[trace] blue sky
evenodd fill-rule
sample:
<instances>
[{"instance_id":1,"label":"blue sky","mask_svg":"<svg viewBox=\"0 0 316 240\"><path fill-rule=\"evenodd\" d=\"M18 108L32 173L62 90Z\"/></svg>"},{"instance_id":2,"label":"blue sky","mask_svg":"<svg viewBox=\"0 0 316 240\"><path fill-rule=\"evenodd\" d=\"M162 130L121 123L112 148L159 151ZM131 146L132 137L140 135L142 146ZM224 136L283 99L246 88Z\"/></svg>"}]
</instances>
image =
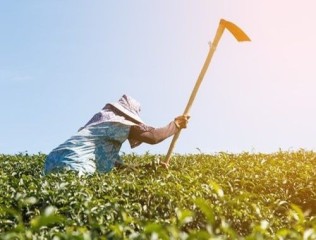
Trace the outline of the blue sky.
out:
<instances>
[{"instance_id":1,"label":"blue sky","mask_svg":"<svg viewBox=\"0 0 316 240\"><path fill-rule=\"evenodd\" d=\"M135 97L142 105L142 118L147 124L158 127L164 126L183 111L208 51L208 42L212 40L220 19L224 18L238 24L253 40L249 43L237 43L228 32L224 33L191 111L191 120L188 127L180 136L175 151L181 153L198 153L197 148L204 152L210 153L222 151L237 152L249 151L268 152L282 150L293 150L301 148L315 150L316 120L315 92L316 70L315 62L316 51L315 4L313 0L291 1L262 1L244 0L236 1L176 0L92 1L73 0L65 1L30 1L1 1L0 6L0 102L1 109L0 128L0 152L11 154L27 151L31 153L47 153L69 137L108 102L116 101L125 93ZM166 154L171 138L158 145L153 146L144 144L138 148L131 150L126 142L121 151L142 153L147 152Z\"/></svg>"}]
</instances>

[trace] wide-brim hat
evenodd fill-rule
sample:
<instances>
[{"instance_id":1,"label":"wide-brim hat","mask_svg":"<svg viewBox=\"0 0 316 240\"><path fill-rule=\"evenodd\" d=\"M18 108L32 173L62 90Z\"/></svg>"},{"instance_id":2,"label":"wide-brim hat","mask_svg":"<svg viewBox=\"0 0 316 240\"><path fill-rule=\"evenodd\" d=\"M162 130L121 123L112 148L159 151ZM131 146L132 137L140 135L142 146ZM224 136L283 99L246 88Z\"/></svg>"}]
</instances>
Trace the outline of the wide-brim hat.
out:
<instances>
[{"instance_id":1,"label":"wide-brim hat","mask_svg":"<svg viewBox=\"0 0 316 240\"><path fill-rule=\"evenodd\" d=\"M118 101L119 102L109 103L111 105L129 117L137 123L144 123L142 119L140 118L139 114L141 110L141 106L140 103L131 97L124 94Z\"/></svg>"}]
</instances>

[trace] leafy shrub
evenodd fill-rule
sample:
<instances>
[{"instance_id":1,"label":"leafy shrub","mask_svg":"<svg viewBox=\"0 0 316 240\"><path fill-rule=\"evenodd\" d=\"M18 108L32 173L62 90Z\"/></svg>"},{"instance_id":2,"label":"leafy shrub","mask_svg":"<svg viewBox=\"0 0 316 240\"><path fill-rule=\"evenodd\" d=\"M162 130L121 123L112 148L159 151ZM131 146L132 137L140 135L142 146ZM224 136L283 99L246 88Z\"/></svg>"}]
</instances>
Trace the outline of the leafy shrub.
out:
<instances>
[{"instance_id":1,"label":"leafy shrub","mask_svg":"<svg viewBox=\"0 0 316 240\"><path fill-rule=\"evenodd\" d=\"M0 155L0 239L35 239L39 238L58 239L316 239L316 153L302 150L294 152L279 152L272 154L257 154L243 153L239 154L221 153L210 155L205 154L191 155L174 155L170 170L159 167L157 163L159 156L150 154L138 155L132 154L122 156L127 164L139 164L133 167L120 170L116 169L108 174L96 174L88 176L79 176L72 172L57 173L43 176L42 171L45 158L44 154L30 155L26 154L8 155Z\"/></svg>"}]
</instances>

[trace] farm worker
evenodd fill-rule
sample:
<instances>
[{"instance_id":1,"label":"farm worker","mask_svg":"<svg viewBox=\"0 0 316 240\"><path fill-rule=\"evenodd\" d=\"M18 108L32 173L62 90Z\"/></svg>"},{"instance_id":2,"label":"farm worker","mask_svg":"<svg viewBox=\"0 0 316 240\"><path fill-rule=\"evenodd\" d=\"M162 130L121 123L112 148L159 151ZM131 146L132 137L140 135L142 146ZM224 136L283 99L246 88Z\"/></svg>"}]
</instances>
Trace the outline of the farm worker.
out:
<instances>
[{"instance_id":1,"label":"farm worker","mask_svg":"<svg viewBox=\"0 0 316 240\"><path fill-rule=\"evenodd\" d=\"M111 171L114 167L123 165L123 161L120 159L119 152L124 141L128 139L131 148L137 147L143 142L150 144L156 144L175 134L182 128L186 128L189 116L178 116L166 126L162 128L154 128L145 124L139 116L140 108L140 104L130 96L124 95L116 103L107 103L102 110L94 115L88 123L79 129L77 133L49 153L46 159L44 169L44 174L64 170L73 170L79 172L79 174L93 174L95 171L103 173Z\"/></svg>"}]
</instances>

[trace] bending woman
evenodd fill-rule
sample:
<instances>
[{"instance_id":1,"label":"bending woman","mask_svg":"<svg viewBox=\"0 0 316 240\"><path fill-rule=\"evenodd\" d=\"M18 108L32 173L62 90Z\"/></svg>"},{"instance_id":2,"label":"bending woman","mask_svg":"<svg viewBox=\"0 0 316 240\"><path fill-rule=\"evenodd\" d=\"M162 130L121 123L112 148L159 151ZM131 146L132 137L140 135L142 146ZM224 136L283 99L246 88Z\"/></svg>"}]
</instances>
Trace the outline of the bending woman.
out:
<instances>
[{"instance_id":1,"label":"bending woman","mask_svg":"<svg viewBox=\"0 0 316 240\"><path fill-rule=\"evenodd\" d=\"M180 116L176 118L163 128L154 128L145 124L139 116L140 109L140 105L136 100L129 96L123 95L118 102L106 104L102 110L93 116L91 120L83 127L79 129L77 133L49 153L46 159L44 169L44 174L64 170L71 170L76 171L80 174L93 174L95 171L104 173L110 171L116 166L121 166L124 162L120 159L119 152L124 141L128 140L132 148L139 146L141 143L156 144L175 134L182 128L186 128L189 116Z\"/></svg>"}]
</instances>

